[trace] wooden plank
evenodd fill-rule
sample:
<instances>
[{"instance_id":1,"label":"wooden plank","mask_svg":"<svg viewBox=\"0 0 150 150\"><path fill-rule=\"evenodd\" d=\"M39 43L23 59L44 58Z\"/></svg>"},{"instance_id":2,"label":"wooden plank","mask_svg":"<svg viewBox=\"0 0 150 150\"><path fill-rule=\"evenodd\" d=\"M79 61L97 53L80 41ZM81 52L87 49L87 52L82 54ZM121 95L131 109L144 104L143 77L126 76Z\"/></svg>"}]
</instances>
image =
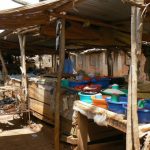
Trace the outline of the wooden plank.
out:
<instances>
[{"instance_id":1,"label":"wooden plank","mask_svg":"<svg viewBox=\"0 0 150 150\"><path fill-rule=\"evenodd\" d=\"M88 138L87 139L88 132L88 121L87 117L83 116L82 114L78 113L78 150L87 150L87 146L88 140L87 142Z\"/></svg>"},{"instance_id":2,"label":"wooden plank","mask_svg":"<svg viewBox=\"0 0 150 150\"><path fill-rule=\"evenodd\" d=\"M61 29L60 33L61 31L60 38L60 43L59 56L60 60L58 73L57 82L56 90L55 103L55 131L54 129L55 133L55 150L59 150L60 148L60 144L59 140L60 134L60 100L61 96L60 98L61 92L61 82L63 71L64 66L65 52L65 20L61 20L61 27L60 31Z\"/></svg>"},{"instance_id":3,"label":"wooden plank","mask_svg":"<svg viewBox=\"0 0 150 150\"><path fill-rule=\"evenodd\" d=\"M43 103L30 98L30 109L42 115L43 116L44 116L49 119L49 120L53 122L54 120L54 112L51 110L50 105L45 104Z\"/></svg>"},{"instance_id":4,"label":"wooden plank","mask_svg":"<svg viewBox=\"0 0 150 150\"><path fill-rule=\"evenodd\" d=\"M50 100L52 97L51 92L50 94L50 90L47 90L43 88L41 88L35 85L35 86L32 84L30 84L29 87L29 97L33 99L35 99L46 104L50 104Z\"/></svg>"}]
</instances>

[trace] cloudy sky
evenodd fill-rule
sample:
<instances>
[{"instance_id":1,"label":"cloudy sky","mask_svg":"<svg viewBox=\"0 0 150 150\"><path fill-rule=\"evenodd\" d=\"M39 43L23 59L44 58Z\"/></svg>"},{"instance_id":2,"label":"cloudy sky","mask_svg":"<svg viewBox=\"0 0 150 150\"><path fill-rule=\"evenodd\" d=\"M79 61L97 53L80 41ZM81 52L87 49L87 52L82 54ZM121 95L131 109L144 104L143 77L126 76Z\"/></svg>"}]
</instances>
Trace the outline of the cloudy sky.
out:
<instances>
[{"instance_id":1,"label":"cloudy sky","mask_svg":"<svg viewBox=\"0 0 150 150\"><path fill-rule=\"evenodd\" d=\"M15 8L20 6L22 6L16 3L11 0L0 0L0 10L3 10L11 8ZM39 0L23 0L30 3L35 3L39 2Z\"/></svg>"}]
</instances>

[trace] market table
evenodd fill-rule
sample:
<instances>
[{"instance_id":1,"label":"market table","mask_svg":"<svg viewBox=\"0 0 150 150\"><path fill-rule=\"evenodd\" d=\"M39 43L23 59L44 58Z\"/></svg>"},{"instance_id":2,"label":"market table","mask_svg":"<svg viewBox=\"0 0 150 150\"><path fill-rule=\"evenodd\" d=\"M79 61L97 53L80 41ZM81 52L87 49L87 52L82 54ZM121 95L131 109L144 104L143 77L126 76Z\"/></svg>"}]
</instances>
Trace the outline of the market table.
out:
<instances>
[{"instance_id":1,"label":"market table","mask_svg":"<svg viewBox=\"0 0 150 150\"><path fill-rule=\"evenodd\" d=\"M99 107L93 106L95 105L90 104L80 101L75 101L74 104L74 113L78 115L74 116L74 120L72 121L76 120L78 127L78 148L81 150L86 150L88 141L87 142L88 128L88 119L90 119L94 120L95 123L100 126L109 126L114 128L122 132L126 133L127 121L125 115L121 115L105 109ZM145 134L150 134L150 124L139 124L139 135L141 139Z\"/></svg>"}]
</instances>

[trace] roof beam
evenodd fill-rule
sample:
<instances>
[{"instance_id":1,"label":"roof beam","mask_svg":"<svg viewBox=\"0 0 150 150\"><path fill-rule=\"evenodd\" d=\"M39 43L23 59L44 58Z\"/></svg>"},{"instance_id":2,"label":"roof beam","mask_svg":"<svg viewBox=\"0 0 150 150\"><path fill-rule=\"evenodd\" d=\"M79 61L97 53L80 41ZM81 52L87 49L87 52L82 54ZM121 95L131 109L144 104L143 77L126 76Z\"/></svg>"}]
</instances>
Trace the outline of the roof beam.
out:
<instances>
[{"instance_id":1,"label":"roof beam","mask_svg":"<svg viewBox=\"0 0 150 150\"><path fill-rule=\"evenodd\" d=\"M125 32L126 32L128 31L121 28L115 26L104 22L105 21L101 21L97 19L94 19L90 18L90 19L79 16L72 15L66 14L68 15L64 15L56 13L51 13L49 14L55 17L59 17L74 21L81 22L86 23L84 22L89 22L91 24L104 27L109 28L120 31Z\"/></svg>"},{"instance_id":2,"label":"roof beam","mask_svg":"<svg viewBox=\"0 0 150 150\"><path fill-rule=\"evenodd\" d=\"M19 13L22 14L29 13L33 13L35 12L47 10L53 8L53 9L62 5L68 2L69 1L71 0L46 0L48 1L43 1L36 4L32 4L20 7L19 6L16 10L16 8L5 10L0 11L0 17L5 17L18 15Z\"/></svg>"},{"instance_id":3,"label":"roof beam","mask_svg":"<svg viewBox=\"0 0 150 150\"><path fill-rule=\"evenodd\" d=\"M31 4L23 0L12 0L12 1L22 5L28 5Z\"/></svg>"}]
</instances>

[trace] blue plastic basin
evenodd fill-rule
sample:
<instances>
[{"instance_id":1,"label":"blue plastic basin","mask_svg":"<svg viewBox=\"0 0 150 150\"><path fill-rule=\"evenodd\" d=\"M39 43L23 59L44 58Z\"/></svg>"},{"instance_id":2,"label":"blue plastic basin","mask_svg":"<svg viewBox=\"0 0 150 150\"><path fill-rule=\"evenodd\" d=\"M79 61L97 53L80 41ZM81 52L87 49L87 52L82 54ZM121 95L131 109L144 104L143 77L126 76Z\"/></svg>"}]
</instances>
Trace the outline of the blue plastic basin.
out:
<instances>
[{"instance_id":1,"label":"blue plastic basin","mask_svg":"<svg viewBox=\"0 0 150 150\"><path fill-rule=\"evenodd\" d=\"M145 110L146 109L150 109L150 100L148 99L146 101L145 99L144 105Z\"/></svg>"},{"instance_id":2,"label":"blue plastic basin","mask_svg":"<svg viewBox=\"0 0 150 150\"><path fill-rule=\"evenodd\" d=\"M92 79L92 82L95 84L101 85L102 88L108 88L108 87L110 83L110 79L108 78L103 78L99 79L98 80L96 79Z\"/></svg>"},{"instance_id":3,"label":"blue plastic basin","mask_svg":"<svg viewBox=\"0 0 150 150\"><path fill-rule=\"evenodd\" d=\"M83 94L80 92L78 94L80 98L81 101L91 104L93 103L91 97L93 95Z\"/></svg>"},{"instance_id":4,"label":"blue plastic basin","mask_svg":"<svg viewBox=\"0 0 150 150\"><path fill-rule=\"evenodd\" d=\"M150 110L146 109L139 109L138 111L138 115L139 123L150 123Z\"/></svg>"},{"instance_id":5,"label":"blue plastic basin","mask_svg":"<svg viewBox=\"0 0 150 150\"><path fill-rule=\"evenodd\" d=\"M125 108L123 106L127 103L125 102L113 102L110 100L107 101L108 105L108 110L112 111L119 114L125 114Z\"/></svg>"},{"instance_id":6,"label":"blue plastic basin","mask_svg":"<svg viewBox=\"0 0 150 150\"><path fill-rule=\"evenodd\" d=\"M150 123L150 109L138 109L138 119L139 123ZM125 112L127 116L127 105L122 106L125 108Z\"/></svg>"},{"instance_id":7,"label":"blue plastic basin","mask_svg":"<svg viewBox=\"0 0 150 150\"><path fill-rule=\"evenodd\" d=\"M74 87L82 85L84 85L88 84L88 81L69 81L69 87Z\"/></svg>"},{"instance_id":8,"label":"blue plastic basin","mask_svg":"<svg viewBox=\"0 0 150 150\"><path fill-rule=\"evenodd\" d=\"M126 102L127 104L128 97L126 96L120 96L119 98L119 102Z\"/></svg>"}]
</instances>

